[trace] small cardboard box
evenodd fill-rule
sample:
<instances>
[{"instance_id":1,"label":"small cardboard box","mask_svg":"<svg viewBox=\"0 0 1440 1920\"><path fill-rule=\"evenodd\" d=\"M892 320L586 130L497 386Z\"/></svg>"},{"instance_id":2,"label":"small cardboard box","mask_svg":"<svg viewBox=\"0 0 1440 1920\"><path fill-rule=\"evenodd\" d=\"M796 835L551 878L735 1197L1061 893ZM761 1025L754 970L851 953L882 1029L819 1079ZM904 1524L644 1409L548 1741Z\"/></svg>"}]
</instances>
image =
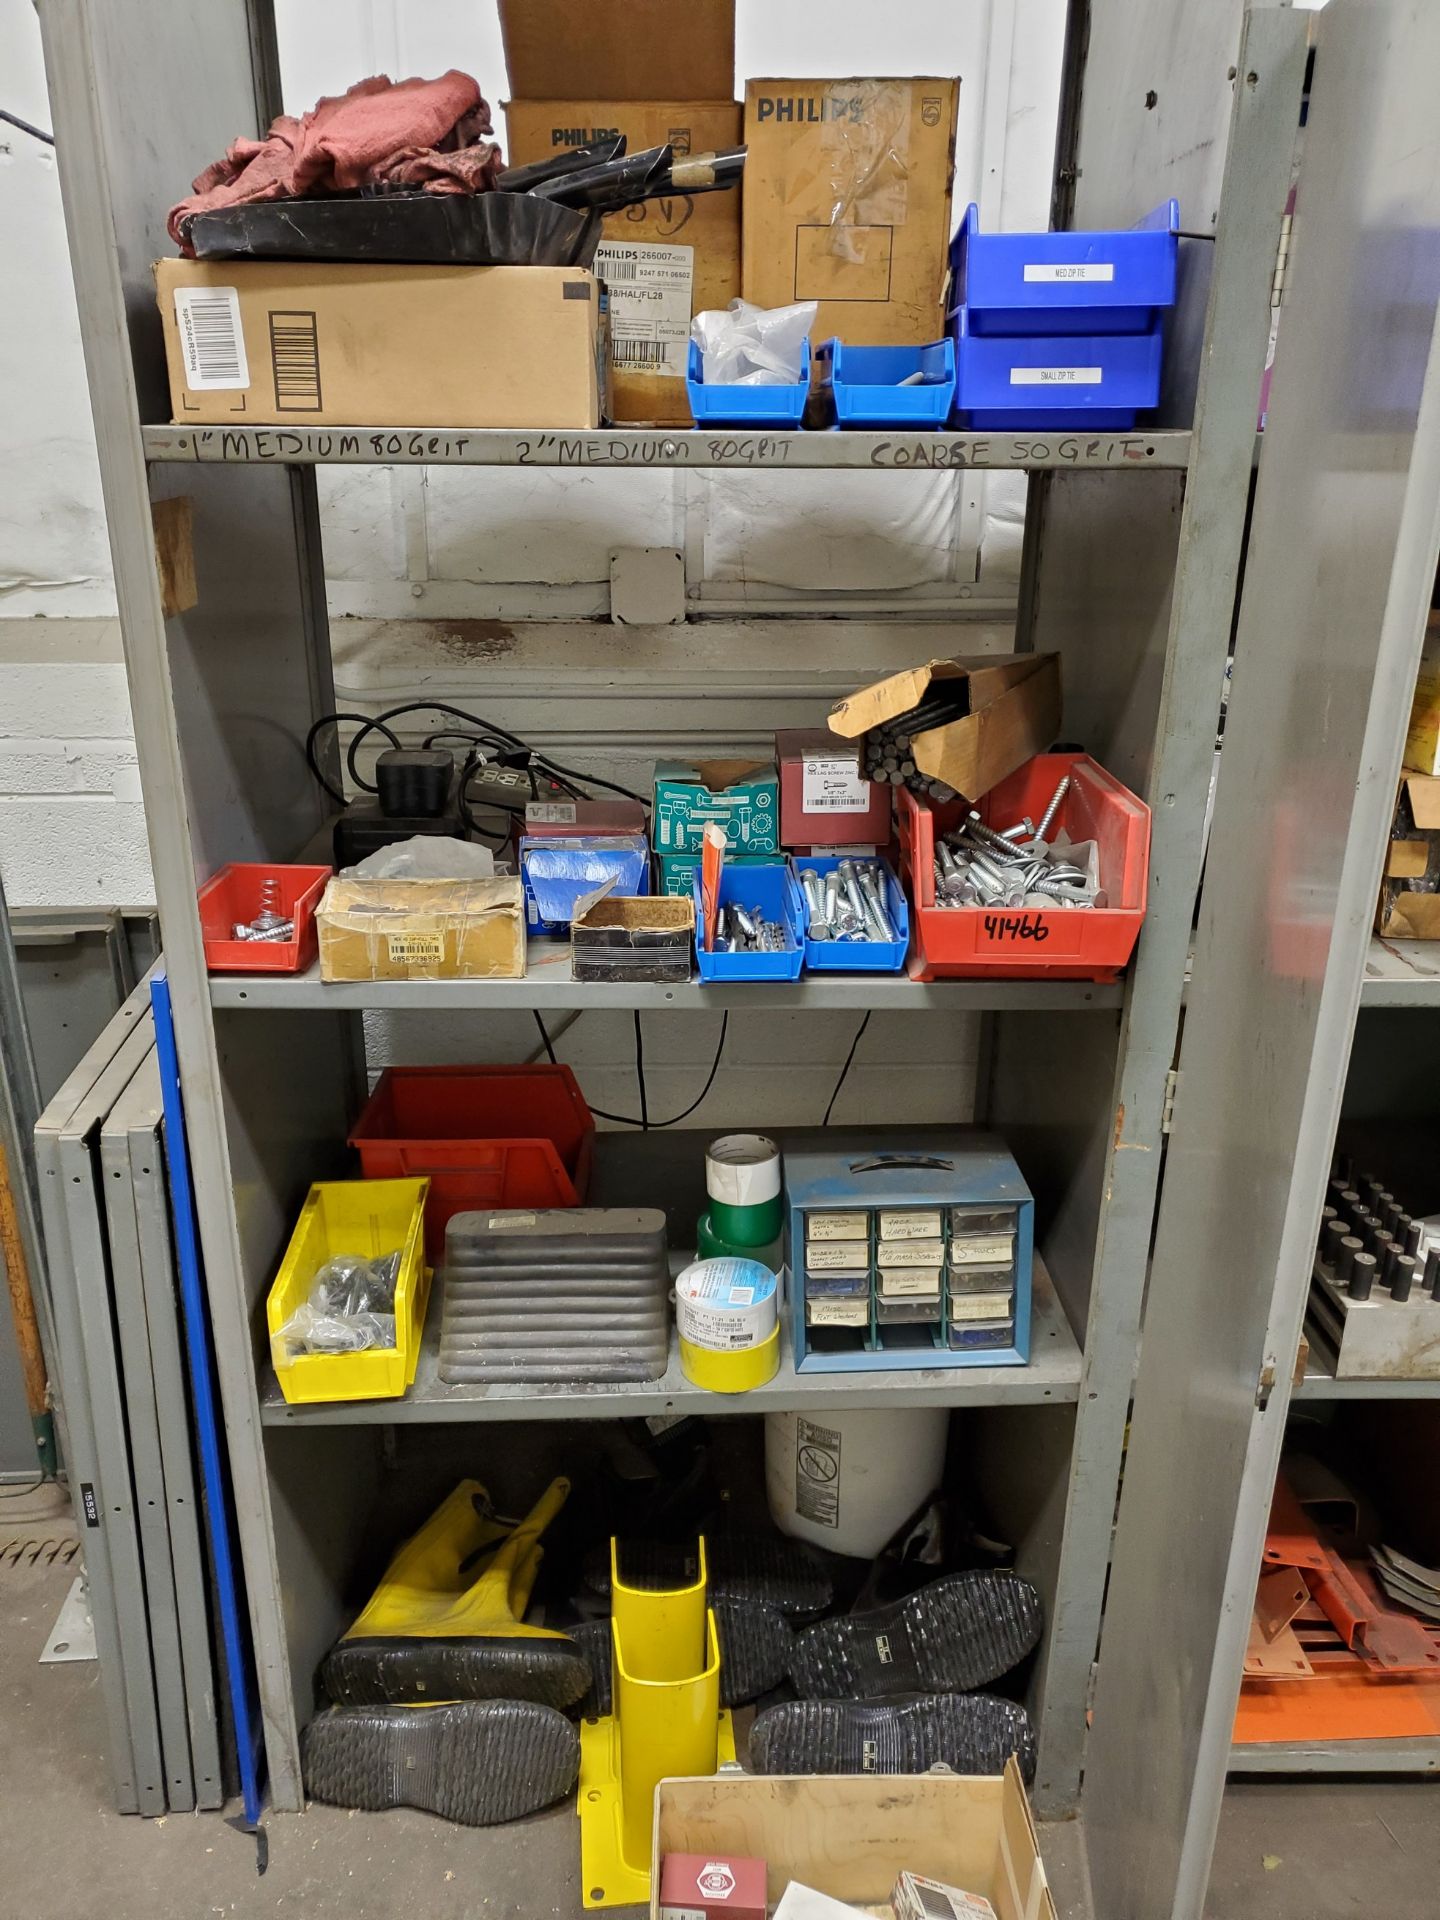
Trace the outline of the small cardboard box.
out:
<instances>
[{"instance_id":1,"label":"small cardboard box","mask_svg":"<svg viewBox=\"0 0 1440 1920\"><path fill-rule=\"evenodd\" d=\"M834 734L824 729L789 729L776 732L776 749L780 780L780 836L782 846L791 851L847 845L884 845L891 835L891 799L889 787L865 779L860 772L860 747L838 742Z\"/></svg>"},{"instance_id":2,"label":"small cardboard box","mask_svg":"<svg viewBox=\"0 0 1440 1920\"><path fill-rule=\"evenodd\" d=\"M1375 923L1378 934L1391 939L1440 940L1440 891L1424 890L1422 882L1431 889L1440 888L1440 778L1406 773L1401 777L1382 879Z\"/></svg>"},{"instance_id":3,"label":"small cardboard box","mask_svg":"<svg viewBox=\"0 0 1440 1920\"><path fill-rule=\"evenodd\" d=\"M630 155L669 143L679 159L737 146L741 140L742 109L734 99L734 0L691 0L679 17L671 0L502 0L500 14L513 99L505 105L510 165L527 165L561 151L623 133ZM609 297L611 417L626 424L690 424L684 372L691 319L696 311L723 307L740 292L740 190L677 194L607 215L595 264Z\"/></svg>"},{"instance_id":4,"label":"small cardboard box","mask_svg":"<svg viewBox=\"0 0 1440 1920\"><path fill-rule=\"evenodd\" d=\"M524 977L526 959L524 910L519 877L445 881L332 879L316 911L321 979L327 981L427 980Z\"/></svg>"},{"instance_id":5,"label":"small cardboard box","mask_svg":"<svg viewBox=\"0 0 1440 1920\"><path fill-rule=\"evenodd\" d=\"M663 1859L660 1884L661 1920L766 1920L766 1872L763 1860L731 1856L670 1854Z\"/></svg>"},{"instance_id":6,"label":"small cardboard box","mask_svg":"<svg viewBox=\"0 0 1440 1920\"><path fill-rule=\"evenodd\" d=\"M1404 749L1403 763L1406 768L1427 775L1440 775L1440 612L1432 611L1429 617Z\"/></svg>"},{"instance_id":7,"label":"small cardboard box","mask_svg":"<svg viewBox=\"0 0 1440 1920\"><path fill-rule=\"evenodd\" d=\"M154 266L175 421L180 424L551 429L593 430L601 420L604 367L600 285L591 273L573 268L165 260Z\"/></svg>"},{"instance_id":8,"label":"small cardboard box","mask_svg":"<svg viewBox=\"0 0 1440 1920\"><path fill-rule=\"evenodd\" d=\"M978 1777L941 1774L795 1777L723 1774L711 1778L662 1780L656 1789L650 1915L659 1920L664 1857L673 1853L703 1853L712 1858L747 1856L766 1861L768 1899L773 1909L792 1880L856 1907L885 1910L900 1873L918 1873L990 1900L998 1920L1057 1920L1019 1767L1012 1756L1002 1776Z\"/></svg>"},{"instance_id":9,"label":"small cardboard box","mask_svg":"<svg viewBox=\"0 0 1440 1920\"><path fill-rule=\"evenodd\" d=\"M912 737L912 752L919 772L944 782L965 797L975 801L1035 755L1046 751L1059 732L1061 711L1059 655L1027 654L933 661L871 685L835 705L828 718L831 732L855 740L872 728L912 710L924 700L933 683L960 684L969 701L968 715Z\"/></svg>"},{"instance_id":10,"label":"small cardboard box","mask_svg":"<svg viewBox=\"0 0 1440 1920\"><path fill-rule=\"evenodd\" d=\"M576 980L688 981L691 974L691 952L695 922L693 898L622 896L610 894L586 906L572 921L572 973Z\"/></svg>"},{"instance_id":11,"label":"small cardboard box","mask_svg":"<svg viewBox=\"0 0 1440 1920\"><path fill-rule=\"evenodd\" d=\"M746 86L744 129L746 145L742 290L745 298L767 308L815 298L822 303L812 337L817 343L835 334L848 344L887 345L921 344L941 338L959 81L945 78L822 80L756 79Z\"/></svg>"},{"instance_id":12,"label":"small cardboard box","mask_svg":"<svg viewBox=\"0 0 1440 1920\"><path fill-rule=\"evenodd\" d=\"M774 764L731 759L692 763L664 759L656 763L652 830L655 848L662 858L671 854L702 851L705 826L713 821L725 830L727 851L743 854L772 854L778 850L778 777Z\"/></svg>"}]
</instances>

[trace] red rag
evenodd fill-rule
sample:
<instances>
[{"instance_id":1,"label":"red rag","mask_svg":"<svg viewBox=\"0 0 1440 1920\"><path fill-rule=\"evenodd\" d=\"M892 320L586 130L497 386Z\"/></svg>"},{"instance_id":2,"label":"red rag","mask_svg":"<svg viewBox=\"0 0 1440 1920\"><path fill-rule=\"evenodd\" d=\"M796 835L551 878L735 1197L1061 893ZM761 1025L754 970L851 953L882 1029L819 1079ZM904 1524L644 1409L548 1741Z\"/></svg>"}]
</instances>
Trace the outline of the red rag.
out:
<instances>
[{"instance_id":1,"label":"red rag","mask_svg":"<svg viewBox=\"0 0 1440 1920\"><path fill-rule=\"evenodd\" d=\"M192 193L171 209L167 228L184 256L192 253L181 224L195 212L239 204L346 191L369 184L420 186L432 191L475 192L491 187L502 163L497 145L483 138L492 131L490 111L473 77L454 69L433 80L411 79L396 83L381 75L358 82L343 95L326 97L300 119L280 115L262 142L240 138L193 182Z\"/></svg>"}]
</instances>

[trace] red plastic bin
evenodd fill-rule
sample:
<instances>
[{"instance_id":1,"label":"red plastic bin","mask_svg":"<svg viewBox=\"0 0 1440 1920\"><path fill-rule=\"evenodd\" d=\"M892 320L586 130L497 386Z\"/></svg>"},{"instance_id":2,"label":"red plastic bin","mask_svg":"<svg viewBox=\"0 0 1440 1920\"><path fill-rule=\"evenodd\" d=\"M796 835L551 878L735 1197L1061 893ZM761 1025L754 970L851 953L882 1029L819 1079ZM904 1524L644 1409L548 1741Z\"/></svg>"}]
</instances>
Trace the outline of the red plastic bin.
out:
<instances>
[{"instance_id":1,"label":"red plastic bin","mask_svg":"<svg viewBox=\"0 0 1440 1920\"><path fill-rule=\"evenodd\" d=\"M426 1211L426 1259L433 1267L443 1263L446 1223L457 1212L498 1208L552 1208L582 1205L588 1188L596 1127L571 1068L562 1065L462 1066L386 1069L349 1135L367 1179L426 1174L431 1182Z\"/></svg>"},{"instance_id":2,"label":"red plastic bin","mask_svg":"<svg viewBox=\"0 0 1440 1920\"><path fill-rule=\"evenodd\" d=\"M198 903L205 956L208 970L276 973L302 971L315 961L318 945L314 917L316 907L333 870L330 866L259 863L232 863L223 867L199 890ZM263 886L273 879L278 886L276 911L294 921L294 936L287 942L237 941L230 936L233 924L251 922L261 909Z\"/></svg>"},{"instance_id":3,"label":"red plastic bin","mask_svg":"<svg viewBox=\"0 0 1440 1920\"><path fill-rule=\"evenodd\" d=\"M1064 829L1072 841L1098 841L1101 885L1112 903L1102 910L936 907L933 857L936 841L965 815L964 801L934 806L900 788L898 821L903 863L913 902L914 946L909 968L914 979L1006 977L1110 981L1119 978L1131 956L1146 911L1151 817L1148 807L1086 754L1038 754L984 797L977 806L986 824L1010 825L1027 816L1038 821L1063 774L1072 780L1053 830Z\"/></svg>"}]
</instances>

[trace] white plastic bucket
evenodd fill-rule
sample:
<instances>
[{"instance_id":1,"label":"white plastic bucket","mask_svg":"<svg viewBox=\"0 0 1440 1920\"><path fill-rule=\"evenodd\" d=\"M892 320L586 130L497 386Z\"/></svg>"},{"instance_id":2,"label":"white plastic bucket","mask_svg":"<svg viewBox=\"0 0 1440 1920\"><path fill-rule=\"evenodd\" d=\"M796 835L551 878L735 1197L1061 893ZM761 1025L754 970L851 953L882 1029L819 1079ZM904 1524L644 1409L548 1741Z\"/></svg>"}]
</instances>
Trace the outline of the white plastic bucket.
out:
<instances>
[{"instance_id":1,"label":"white plastic bucket","mask_svg":"<svg viewBox=\"0 0 1440 1920\"><path fill-rule=\"evenodd\" d=\"M821 1419L788 1411L766 1415L766 1488L771 1515L781 1531L812 1544L851 1556L871 1558L942 1483L949 1415L945 1408L893 1409L882 1411L828 1413Z\"/></svg>"}]
</instances>

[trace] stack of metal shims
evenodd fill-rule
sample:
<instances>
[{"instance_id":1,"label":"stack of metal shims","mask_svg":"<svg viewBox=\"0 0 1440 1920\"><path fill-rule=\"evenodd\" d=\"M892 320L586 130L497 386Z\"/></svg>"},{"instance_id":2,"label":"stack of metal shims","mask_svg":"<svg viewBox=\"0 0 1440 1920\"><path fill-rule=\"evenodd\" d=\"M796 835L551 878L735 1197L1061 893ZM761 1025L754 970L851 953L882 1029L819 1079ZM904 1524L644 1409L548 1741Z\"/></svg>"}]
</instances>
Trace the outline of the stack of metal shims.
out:
<instances>
[{"instance_id":1,"label":"stack of metal shims","mask_svg":"<svg viewBox=\"0 0 1440 1920\"><path fill-rule=\"evenodd\" d=\"M812 940L895 943L899 937L887 908L885 872L878 862L846 859L824 874L812 867L800 867L799 877L806 904L808 937Z\"/></svg>"},{"instance_id":2,"label":"stack of metal shims","mask_svg":"<svg viewBox=\"0 0 1440 1920\"><path fill-rule=\"evenodd\" d=\"M873 782L905 787L920 796L942 803L958 798L953 787L918 770L911 747L914 737L969 716L968 694L943 692L944 683L933 683L929 696L918 706L871 729L864 735L863 774Z\"/></svg>"},{"instance_id":3,"label":"stack of metal shims","mask_svg":"<svg viewBox=\"0 0 1440 1920\"><path fill-rule=\"evenodd\" d=\"M731 903L718 909L714 951L736 953L782 952L794 946L785 929L779 922L769 921L759 909Z\"/></svg>"},{"instance_id":4,"label":"stack of metal shims","mask_svg":"<svg viewBox=\"0 0 1440 1920\"><path fill-rule=\"evenodd\" d=\"M935 905L944 908L983 906L1013 909L1104 908L1109 904L1106 892L1092 884L1089 872L1052 847L1047 837L1071 784L1068 774L1060 780L1038 825L1029 818L997 830L985 825L975 810L937 845L934 863Z\"/></svg>"},{"instance_id":5,"label":"stack of metal shims","mask_svg":"<svg viewBox=\"0 0 1440 1920\"><path fill-rule=\"evenodd\" d=\"M171 1211L161 1134L162 1102L148 985L141 985L113 1019L40 1116L35 1133L66 1459L77 1508L115 1804L120 1811L150 1814L220 1808L225 1798L216 1670L209 1628L212 1575L194 1466L194 1435L171 1241Z\"/></svg>"},{"instance_id":6,"label":"stack of metal shims","mask_svg":"<svg viewBox=\"0 0 1440 1920\"><path fill-rule=\"evenodd\" d=\"M446 1383L600 1383L646 1381L661 1378L668 1363L670 1276L664 1212L649 1208L573 1208L533 1212L501 1211L456 1214L448 1224L438 1376Z\"/></svg>"}]
</instances>

